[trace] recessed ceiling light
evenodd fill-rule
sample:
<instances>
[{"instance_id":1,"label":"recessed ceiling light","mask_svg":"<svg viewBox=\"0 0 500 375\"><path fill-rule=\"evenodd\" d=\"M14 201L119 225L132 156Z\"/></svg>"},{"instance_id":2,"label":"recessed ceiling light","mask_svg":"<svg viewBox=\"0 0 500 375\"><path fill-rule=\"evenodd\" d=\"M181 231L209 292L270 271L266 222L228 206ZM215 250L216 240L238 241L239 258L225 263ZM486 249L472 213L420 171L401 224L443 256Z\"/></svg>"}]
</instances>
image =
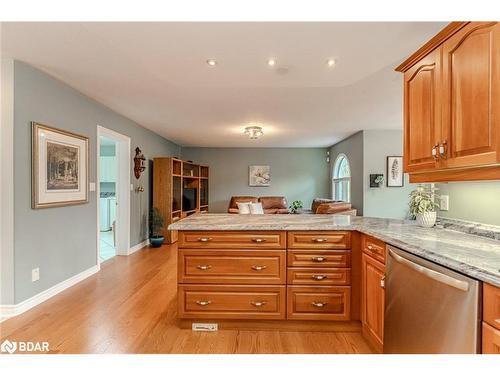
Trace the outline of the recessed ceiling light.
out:
<instances>
[{"instance_id":1,"label":"recessed ceiling light","mask_svg":"<svg viewBox=\"0 0 500 375\"><path fill-rule=\"evenodd\" d=\"M214 66L217 65L217 61L214 59L209 59L205 62L210 66Z\"/></svg>"},{"instance_id":2,"label":"recessed ceiling light","mask_svg":"<svg viewBox=\"0 0 500 375\"><path fill-rule=\"evenodd\" d=\"M335 59L330 59L326 61L328 62L327 63L328 67L334 67L336 63Z\"/></svg>"},{"instance_id":3,"label":"recessed ceiling light","mask_svg":"<svg viewBox=\"0 0 500 375\"><path fill-rule=\"evenodd\" d=\"M276 60L274 59L269 59L267 63L269 66L275 66L276 64Z\"/></svg>"}]
</instances>

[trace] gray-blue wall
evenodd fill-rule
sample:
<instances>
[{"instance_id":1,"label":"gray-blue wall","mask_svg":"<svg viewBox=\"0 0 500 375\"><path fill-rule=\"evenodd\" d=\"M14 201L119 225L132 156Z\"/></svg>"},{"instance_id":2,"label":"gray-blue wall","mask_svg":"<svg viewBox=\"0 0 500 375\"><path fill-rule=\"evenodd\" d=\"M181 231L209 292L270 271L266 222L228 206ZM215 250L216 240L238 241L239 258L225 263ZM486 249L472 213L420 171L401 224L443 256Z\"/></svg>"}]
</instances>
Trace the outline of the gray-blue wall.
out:
<instances>
[{"instance_id":1,"label":"gray-blue wall","mask_svg":"<svg viewBox=\"0 0 500 375\"><path fill-rule=\"evenodd\" d=\"M330 148L331 166L332 170L336 157L341 153L346 154L350 162L351 174L351 202L358 211L358 215L374 217L395 218L399 219L406 218L408 209L408 194L416 187L408 183L408 178L406 174L404 187L386 187L385 180L382 188L369 188L369 174L382 174L386 177L386 157L402 155L403 147L403 132L398 130L370 130L368 131L361 131L338 143Z\"/></svg>"},{"instance_id":2,"label":"gray-blue wall","mask_svg":"<svg viewBox=\"0 0 500 375\"><path fill-rule=\"evenodd\" d=\"M362 216L363 214L363 167L363 132L361 131L354 134L331 147L330 148L329 183L329 196L332 197L332 190L333 168L337 157L341 154L345 154L349 160L351 172L351 201L353 208L357 208L357 215Z\"/></svg>"},{"instance_id":3,"label":"gray-blue wall","mask_svg":"<svg viewBox=\"0 0 500 375\"><path fill-rule=\"evenodd\" d=\"M295 200L302 200L305 208L310 208L312 200L316 197L329 197L329 184L328 167L325 148L182 148L182 158L209 165L210 169L209 188L209 211L214 212L227 212L229 201L232 195L273 196L285 196L289 204ZM269 165L271 169L271 187L249 187L249 165Z\"/></svg>"},{"instance_id":4,"label":"gray-blue wall","mask_svg":"<svg viewBox=\"0 0 500 375\"><path fill-rule=\"evenodd\" d=\"M96 182L96 143L97 125L114 130L130 137L132 150L139 145L148 159L158 156L179 156L180 147L107 108L63 83L32 67L20 62L15 62L14 69L14 182L15 186L14 207L14 251L15 301L2 301L2 303L18 303L54 285L96 265L97 244L96 211L96 192L89 192L89 203L81 205L33 210L31 206L31 133L30 121L34 121L60 128L89 137L89 182ZM148 237L146 219L149 205L150 179L151 171L149 167L138 182L131 172L131 182L135 185L142 184L145 188L145 194L131 193L131 226L130 230L131 246L140 243ZM40 267L40 281L31 282L31 269Z\"/></svg>"}]
</instances>

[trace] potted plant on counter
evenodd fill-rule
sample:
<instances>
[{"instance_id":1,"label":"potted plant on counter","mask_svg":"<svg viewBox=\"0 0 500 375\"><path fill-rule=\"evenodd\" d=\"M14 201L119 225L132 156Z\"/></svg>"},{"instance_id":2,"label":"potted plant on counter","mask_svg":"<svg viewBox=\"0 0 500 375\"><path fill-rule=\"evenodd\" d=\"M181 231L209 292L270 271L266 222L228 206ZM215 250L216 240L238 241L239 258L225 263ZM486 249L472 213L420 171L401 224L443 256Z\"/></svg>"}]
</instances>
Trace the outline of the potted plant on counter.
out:
<instances>
[{"instance_id":1,"label":"potted plant on counter","mask_svg":"<svg viewBox=\"0 0 500 375\"><path fill-rule=\"evenodd\" d=\"M412 191L410 194L409 211L412 218L416 219L417 225L423 227L430 228L434 226L436 222L438 205L436 202L437 197L435 188L431 186L418 186L416 190Z\"/></svg>"},{"instance_id":2,"label":"potted plant on counter","mask_svg":"<svg viewBox=\"0 0 500 375\"><path fill-rule=\"evenodd\" d=\"M303 202L299 200L294 200L289 208L292 214L298 214L302 212L303 206Z\"/></svg>"},{"instance_id":3,"label":"potted plant on counter","mask_svg":"<svg viewBox=\"0 0 500 375\"><path fill-rule=\"evenodd\" d=\"M162 233L164 226L164 219L159 209L155 207L150 211L150 242L152 246L156 248L161 246L164 241L164 237Z\"/></svg>"}]
</instances>

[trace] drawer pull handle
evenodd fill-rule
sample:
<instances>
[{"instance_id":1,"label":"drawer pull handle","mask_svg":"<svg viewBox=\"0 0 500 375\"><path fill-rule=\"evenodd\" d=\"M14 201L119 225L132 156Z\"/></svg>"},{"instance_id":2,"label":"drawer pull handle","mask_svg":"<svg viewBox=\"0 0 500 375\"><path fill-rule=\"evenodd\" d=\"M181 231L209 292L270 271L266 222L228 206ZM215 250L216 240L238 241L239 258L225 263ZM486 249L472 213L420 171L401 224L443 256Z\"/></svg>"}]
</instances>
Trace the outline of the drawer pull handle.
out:
<instances>
[{"instance_id":1,"label":"drawer pull handle","mask_svg":"<svg viewBox=\"0 0 500 375\"><path fill-rule=\"evenodd\" d=\"M367 246L368 250L369 250L373 252L379 253L379 249L378 248L371 245L369 245Z\"/></svg>"},{"instance_id":2,"label":"drawer pull handle","mask_svg":"<svg viewBox=\"0 0 500 375\"><path fill-rule=\"evenodd\" d=\"M251 302L252 305L256 307L260 307L265 305L267 303L264 301L254 301L256 302Z\"/></svg>"},{"instance_id":3,"label":"drawer pull handle","mask_svg":"<svg viewBox=\"0 0 500 375\"><path fill-rule=\"evenodd\" d=\"M310 259L314 262L323 262L327 260L327 258L319 256L320 257L313 257Z\"/></svg>"},{"instance_id":4,"label":"drawer pull handle","mask_svg":"<svg viewBox=\"0 0 500 375\"><path fill-rule=\"evenodd\" d=\"M325 302L312 302L311 304L315 307L321 308L326 306L328 304Z\"/></svg>"},{"instance_id":5,"label":"drawer pull handle","mask_svg":"<svg viewBox=\"0 0 500 375\"><path fill-rule=\"evenodd\" d=\"M208 300L206 301L196 301L196 305L197 304L201 306L206 306L212 303L212 301Z\"/></svg>"},{"instance_id":6,"label":"drawer pull handle","mask_svg":"<svg viewBox=\"0 0 500 375\"><path fill-rule=\"evenodd\" d=\"M266 242L266 239L260 238L253 238L252 241L257 243L261 243Z\"/></svg>"},{"instance_id":7,"label":"drawer pull handle","mask_svg":"<svg viewBox=\"0 0 500 375\"><path fill-rule=\"evenodd\" d=\"M317 243L320 243L327 242L327 239L325 238L314 238L313 241Z\"/></svg>"},{"instance_id":8,"label":"drawer pull handle","mask_svg":"<svg viewBox=\"0 0 500 375\"><path fill-rule=\"evenodd\" d=\"M212 268L212 266L210 265L198 265L197 268L201 270L208 270Z\"/></svg>"},{"instance_id":9,"label":"drawer pull handle","mask_svg":"<svg viewBox=\"0 0 500 375\"><path fill-rule=\"evenodd\" d=\"M327 279L327 275L312 275L312 277L311 275L312 279L319 281L326 279Z\"/></svg>"},{"instance_id":10,"label":"drawer pull handle","mask_svg":"<svg viewBox=\"0 0 500 375\"><path fill-rule=\"evenodd\" d=\"M250 267L253 268L251 269L258 271L259 271L263 270L267 268L268 267L264 265L260 266L258 265L254 265Z\"/></svg>"},{"instance_id":11,"label":"drawer pull handle","mask_svg":"<svg viewBox=\"0 0 500 375\"><path fill-rule=\"evenodd\" d=\"M198 238L198 241L201 242L208 242L212 240L212 238L206 237L205 237Z\"/></svg>"}]
</instances>

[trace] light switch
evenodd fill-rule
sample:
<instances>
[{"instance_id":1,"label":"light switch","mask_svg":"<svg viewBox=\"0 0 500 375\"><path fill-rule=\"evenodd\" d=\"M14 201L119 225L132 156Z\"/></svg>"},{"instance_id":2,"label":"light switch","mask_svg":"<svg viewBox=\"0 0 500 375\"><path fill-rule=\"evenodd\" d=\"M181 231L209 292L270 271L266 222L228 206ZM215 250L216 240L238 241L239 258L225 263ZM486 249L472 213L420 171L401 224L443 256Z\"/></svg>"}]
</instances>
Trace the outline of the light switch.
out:
<instances>
[{"instance_id":1,"label":"light switch","mask_svg":"<svg viewBox=\"0 0 500 375\"><path fill-rule=\"evenodd\" d=\"M94 182L90 182L89 187L89 191L95 191L96 189L96 184Z\"/></svg>"}]
</instances>

